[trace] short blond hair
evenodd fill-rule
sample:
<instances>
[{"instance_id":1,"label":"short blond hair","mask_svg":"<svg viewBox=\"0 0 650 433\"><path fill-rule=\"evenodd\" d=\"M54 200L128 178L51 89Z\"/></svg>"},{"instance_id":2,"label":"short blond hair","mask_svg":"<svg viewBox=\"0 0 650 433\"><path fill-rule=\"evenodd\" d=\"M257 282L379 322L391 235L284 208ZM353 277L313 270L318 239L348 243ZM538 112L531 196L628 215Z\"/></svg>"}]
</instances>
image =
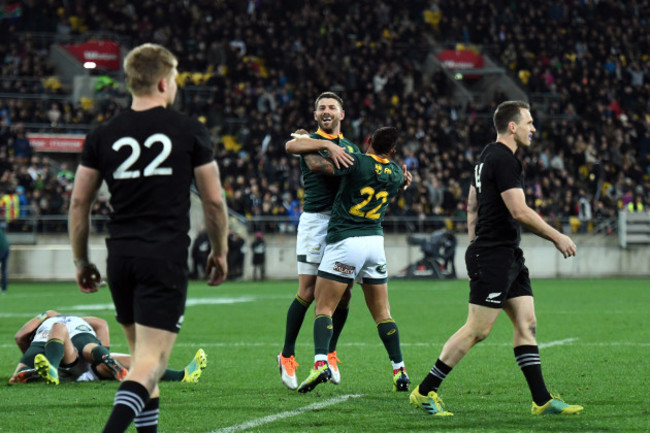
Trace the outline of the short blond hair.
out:
<instances>
[{"instance_id":1,"label":"short blond hair","mask_svg":"<svg viewBox=\"0 0 650 433\"><path fill-rule=\"evenodd\" d=\"M126 82L132 94L137 96L153 94L159 81L164 78L169 77L173 69L177 67L178 61L176 57L167 49L160 45L150 43L146 43L132 49L125 58L124 63L124 69L126 76Z\"/></svg>"}]
</instances>

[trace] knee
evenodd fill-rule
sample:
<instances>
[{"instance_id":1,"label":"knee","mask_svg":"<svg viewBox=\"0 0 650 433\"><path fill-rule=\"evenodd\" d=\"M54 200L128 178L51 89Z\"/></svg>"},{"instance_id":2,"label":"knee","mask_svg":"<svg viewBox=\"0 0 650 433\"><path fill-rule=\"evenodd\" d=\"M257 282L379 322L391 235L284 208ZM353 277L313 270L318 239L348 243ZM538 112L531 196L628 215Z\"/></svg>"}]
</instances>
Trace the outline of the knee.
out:
<instances>
[{"instance_id":1,"label":"knee","mask_svg":"<svg viewBox=\"0 0 650 433\"><path fill-rule=\"evenodd\" d=\"M337 307L335 303L331 302L331 300L327 299L319 298L316 302L314 309L314 313L316 316L320 315L333 316L334 311Z\"/></svg>"},{"instance_id":2,"label":"knee","mask_svg":"<svg viewBox=\"0 0 650 433\"><path fill-rule=\"evenodd\" d=\"M147 384L146 387L149 388L157 383L160 378L163 375L167 365L167 359L164 357L159 358L145 357L138 357L133 363L129 369L133 376L135 376L142 382Z\"/></svg>"},{"instance_id":3,"label":"knee","mask_svg":"<svg viewBox=\"0 0 650 433\"><path fill-rule=\"evenodd\" d=\"M472 345L480 342L486 339L490 335L491 328L477 327L470 326L466 326L465 335L468 339L472 341Z\"/></svg>"},{"instance_id":4,"label":"knee","mask_svg":"<svg viewBox=\"0 0 650 433\"><path fill-rule=\"evenodd\" d=\"M516 332L517 332L523 336L529 336L535 338L536 336L537 324L535 316L531 316L519 321L516 328Z\"/></svg>"},{"instance_id":5,"label":"knee","mask_svg":"<svg viewBox=\"0 0 650 433\"><path fill-rule=\"evenodd\" d=\"M305 301L310 303L314 301L315 295L315 286L313 285L308 285L310 286L300 287L298 292L298 296Z\"/></svg>"},{"instance_id":6,"label":"knee","mask_svg":"<svg viewBox=\"0 0 650 433\"><path fill-rule=\"evenodd\" d=\"M374 319L377 326L385 322L395 322L392 318L389 313L385 312L382 314L373 315L373 319Z\"/></svg>"},{"instance_id":7,"label":"knee","mask_svg":"<svg viewBox=\"0 0 650 433\"><path fill-rule=\"evenodd\" d=\"M489 335L491 330L487 329L482 329L474 333L474 337L475 343L478 343L485 340Z\"/></svg>"}]
</instances>

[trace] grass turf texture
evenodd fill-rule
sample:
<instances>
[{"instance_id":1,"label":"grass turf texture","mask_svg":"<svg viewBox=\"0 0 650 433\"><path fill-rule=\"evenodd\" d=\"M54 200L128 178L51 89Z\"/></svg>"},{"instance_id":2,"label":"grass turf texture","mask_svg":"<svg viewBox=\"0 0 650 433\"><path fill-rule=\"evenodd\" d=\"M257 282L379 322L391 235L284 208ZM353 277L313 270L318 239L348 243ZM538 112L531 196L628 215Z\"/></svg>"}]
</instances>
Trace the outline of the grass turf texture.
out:
<instances>
[{"instance_id":1,"label":"grass turf texture","mask_svg":"<svg viewBox=\"0 0 650 433\"><path fill-rule=\"evenodd\" d=\"M184 324L171 357L170 368L183 368L200 346L208 353L208 366L198 384L164 383L161 387L160 432L262 431L267 432L524 432L650 432L647 397L650 357L649 328L650 280L599 279L595 280L534 280L539 342L544 374L551 392L558 392L567 402L585 405L583 414L567 417L531 417L531 400L525 381L513 357L511 324L502 313L488 339L474 348L447 378L439 392L454 417L438 419L408 405L408 393L391 392L391 366L363 300L361 287L354 288L350 314L338 348L342 385L323 384L307 395L289 391L281 383L275 360L283 342L286 311L297 289L297 281L252 283L232 281L213 289L202 283L191 283ZM6 385L20 356L12 337L24 322L48 308L64 313L102 317L110 323L112 350L127 352L126 342L114 318L108 289L89 295L80 293L72 283L11 283L7 294L0 298L0 432L100 432L110 411L117 382L70 383L54 386L41 383ZM394 281L389 282L392 313L398 324L408 373L415 387L432 366L446 339L462 325L467 314L467 281ZM312 328L314 307L310 308L297 343L298 381L305 379L313 359ZM309 406L319 402L333 403L328 407ZM357 394L342 402L334 399Z\"/></svg>"}]
</instances>

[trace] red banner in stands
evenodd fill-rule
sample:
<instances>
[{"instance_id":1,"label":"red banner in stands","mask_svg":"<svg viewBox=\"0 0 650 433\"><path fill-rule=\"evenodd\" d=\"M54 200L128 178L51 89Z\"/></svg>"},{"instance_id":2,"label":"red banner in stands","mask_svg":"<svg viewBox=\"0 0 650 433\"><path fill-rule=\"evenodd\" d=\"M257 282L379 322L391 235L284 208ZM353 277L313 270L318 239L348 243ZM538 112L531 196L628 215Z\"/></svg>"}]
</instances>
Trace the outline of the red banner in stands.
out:
<instances>
[{"instance_id":1,"label":"red banner in stands","mask_svg":"<svg viewBox=\"0 0 650 433\"><path fill-rule=\"evenodd\" d=\"M443 50L438 56L439 60L442 62L443 66L449 69L475 69L483 67L483 58L481 55L469 50Z\"/></svg>"},{"instance_id":2,"label":"red banner in stands","mask_svg":"<svg viewBox=\"0 0 650 433\"><path fill-rule=\"evenodd\" d=\"M62 47L79 60L83 65L87 62L93 62L98 69L120 70L120 46L112 41L89 41L82 44L74 45L62 45Z\"/></svg>"},{"instance_id":3,"label":"red banner in stands","mask_svg":"<svg viewBox=\"0 0 650 433\"><path fill-rule=\"evenodd\" d=\"M28 133L27 137L34 151L41 152L63 152L76 153L81 152L85 138L85 135L79 134L36 134Z\"/></svg>"}]
</instances>

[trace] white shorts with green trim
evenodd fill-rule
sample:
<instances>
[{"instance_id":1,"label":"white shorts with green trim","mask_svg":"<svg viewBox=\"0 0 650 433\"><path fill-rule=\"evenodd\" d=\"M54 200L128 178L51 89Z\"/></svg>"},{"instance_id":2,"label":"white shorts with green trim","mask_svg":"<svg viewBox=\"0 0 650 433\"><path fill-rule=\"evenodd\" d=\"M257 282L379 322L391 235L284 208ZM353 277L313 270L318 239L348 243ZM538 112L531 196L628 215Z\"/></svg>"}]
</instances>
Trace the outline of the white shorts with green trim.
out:
<instances>
[{"instance_id":1,"label":"white shorts with green trim","mask_svg":"<svg viewBox=\"0 0 650 433\"><path fill-rule=\"evenodd\" d=\"M386 257L384 247L384 237L378 235L347 238L335 243L328 244L318 270L318 276L320 277L348 283L354 280L362 284L382 284L387 282L387 272Z\"/></svg>"},{"instance_id":2,"label":"white shorts with green trim","mask_svg":"<svg viewBox=\"0 0 650 433\"><path fill-rule=\"evenodd\" d=\"M298 264L298 274L316 275L318 266L322 259L326 245L327 228L330 217L330 212L323 212L321 213L303 213L300 217L298 229L296 248L296 252Z\"/></svg>"}]
</instances>

